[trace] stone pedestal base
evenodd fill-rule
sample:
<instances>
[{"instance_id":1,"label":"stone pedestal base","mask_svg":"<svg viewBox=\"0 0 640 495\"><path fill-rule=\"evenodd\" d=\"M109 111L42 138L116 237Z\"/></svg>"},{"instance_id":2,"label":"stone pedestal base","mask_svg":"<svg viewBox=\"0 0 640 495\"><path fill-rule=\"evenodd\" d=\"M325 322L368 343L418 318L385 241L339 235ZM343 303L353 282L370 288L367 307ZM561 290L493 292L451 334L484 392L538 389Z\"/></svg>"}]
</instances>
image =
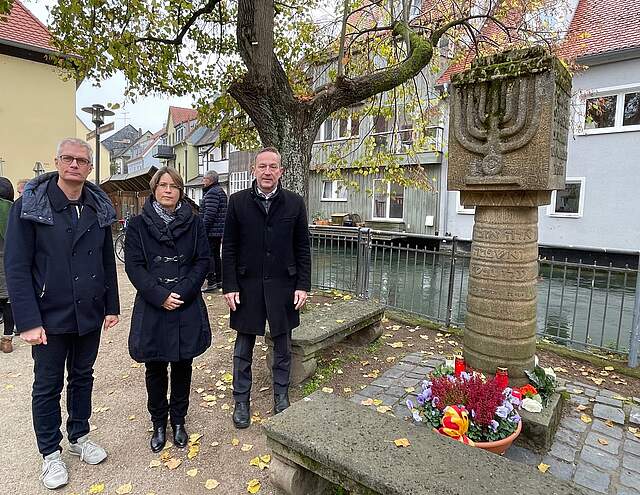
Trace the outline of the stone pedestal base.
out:
<instances>
[{"instance_id":1,"label":"stone pedestal base","mask_svg":"<svg viewBox=\"0 0 640 495\"><path fill-rule=\"evenodd\" d=\"M539 413L531 413L521 409L520 414L522 418L523 427L520 435L516 441L517 444L539 453L544 454L550 449L562 415L564 400L560 394L556 393L551 397L547 406Z\"/></svg>"},{"instance_id":2,"label":"stone pedestal base","mask_svg":"<svg viewBox=\"0 0 640 495\"><path fill-rule=\"evenodd\" d=\"M493 376L498 367L507 368L511 383L518 386L529 382L523 370L533 369L536 340L536 287L538 271L538 249L537 203L545 198L538 194L521 192L513 196L506 193L484 193L481 197L469 195L477 203L471 253L469 286L464 341L464 353L467 366ZM464 192L462 198L465 205L470 200Z\"/></svg>"}]
</instances>

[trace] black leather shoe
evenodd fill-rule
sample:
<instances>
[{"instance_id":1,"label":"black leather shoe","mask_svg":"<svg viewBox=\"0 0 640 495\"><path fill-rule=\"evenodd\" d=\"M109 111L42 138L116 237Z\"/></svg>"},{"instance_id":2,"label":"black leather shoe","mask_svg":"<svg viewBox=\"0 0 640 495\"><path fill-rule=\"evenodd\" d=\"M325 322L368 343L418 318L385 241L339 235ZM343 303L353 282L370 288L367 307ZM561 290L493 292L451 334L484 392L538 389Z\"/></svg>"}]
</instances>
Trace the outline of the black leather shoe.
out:
<instances>
[{"instance_id":1,"label":"black leather shoe","mask_svg":"<svg viewBox=\"0 0 640 495\"><path fill-rule=\"evenodd\" d=\"M289 398L288 397L288 393L282 394L274 394L274 414L278 414L282 412L290 406Z\"/></svg>"},{"instance_id":2,"label":"black leather shoe","mask_svg":"<svg viewBox=\"0 0 640 495\"><path fill-rule=\"evenodd\" d=\"M236 402L233 414L233 421L236 428L240 429L244 429L250 427L250 409L249 402Z\"/></svg>"},{"instance_id":3,"label":"black leather shoe","mask_svg":"<svg viewBox=\"0 0 640 495\"><path fill-rule=\"evenodd\" d=\"M187 446L189 438L188 434L183 423L180 425L172 425L174 442L175 446L179 448L183 448Z\"/></svg>"},{"instance_id":4,"label":"black leather shoe","mask_svg":"<svg viewBox=\"0 0 640 495\"><path fill-rule=\"evenodd\" d=\"M150 440L150 445L151 449L154 453L158 453L164 449L166 442L166 426L162 425L154 426L152 436Z\"/></svg>"}]
</instances>

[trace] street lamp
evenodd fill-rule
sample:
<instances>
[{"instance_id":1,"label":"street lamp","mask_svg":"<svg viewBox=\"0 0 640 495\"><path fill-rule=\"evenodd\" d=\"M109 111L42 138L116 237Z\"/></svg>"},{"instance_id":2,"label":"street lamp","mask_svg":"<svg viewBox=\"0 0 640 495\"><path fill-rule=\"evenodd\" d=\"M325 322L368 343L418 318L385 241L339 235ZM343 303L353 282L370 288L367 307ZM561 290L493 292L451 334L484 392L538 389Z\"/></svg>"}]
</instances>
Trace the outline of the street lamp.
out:
<instances>
[{"instance_id":1,"label":"street lamp","mask_svg":"<svg viewBox=\"0 0 640 495\"><path fill-rule=\"evenodd\" d=\"M116 115L112 111L108 110L102 104L94 104L90 107L85 107L81 110L92 115L92 121L95 125L95 169L96 177L95 181L98 186L100 185L100 127L104 122L104 117Z\"/></svg>"},{"instance_id":2,"label":"street lamp","mask_svg":"<svg viewBox=\"0 0 640 495\"><path fill-rule=\"evenodd\" d=\"M36 160L34 168L32 169L35 177L39 177L41 175L45 172L45 170L41 162Z\"/></svg>"}]
</instances>

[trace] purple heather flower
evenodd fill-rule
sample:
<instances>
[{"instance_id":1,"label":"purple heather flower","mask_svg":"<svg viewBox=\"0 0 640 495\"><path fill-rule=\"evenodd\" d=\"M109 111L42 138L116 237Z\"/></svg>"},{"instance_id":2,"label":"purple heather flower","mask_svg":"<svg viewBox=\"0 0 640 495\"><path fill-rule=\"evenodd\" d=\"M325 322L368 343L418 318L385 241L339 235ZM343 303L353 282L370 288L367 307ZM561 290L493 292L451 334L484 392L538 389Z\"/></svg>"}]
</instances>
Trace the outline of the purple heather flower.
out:
<instances>
[{"instance_id":1,"label":"purple heather flower","mask_svg":"<svg viewBox=\"0 0 640 495\"><path fill-rule=\"evenodd\" d=\"M500 406L496 408L496 412L495 414L499 417L505 419L508 415L510 411L504 406Z\"/></svg>"},{"instance_id":2,"label":"purple heather flower","mask_svg":"<svg viewBox=\"0 0 640 495\"><path fill-rule=\"evenodd\" d=\"M425 396L422 394L418 394L416 398L417 400L418 405L423 406L426 400Z\"/></svg>"},{"instance_id":3,"label":"purple heather flower","mask_svg":"<svg viewBox=\"0 0 640 495\"><path fill-rule=\"evenodd\" d=\"M440 401L441 400L437 397L433 397L431 403L432 403L432 407L437 407L437 405Z\"/></svg>"},{"instance_id":4,"label":"purple heather flower","mask_svg":"<svg viewBox=\"0 0 640 495\"><path fill-rule=\"evenodd\" d=\"M499 426L499 423L495 420L491 420L490 427L493 431L494 432L496 432Z\"/></svg>"},{"instance_id":5,"label":"purple heather flower","mask_svg":"<svg viewBox=\"0 0 640 495\"><path fill-rule=\"evenodd\" d=\"M513 397L513 396L509 398L510 403L515 407L519 407L521 404L521 400L516 397Z\"/></svg>"},{"instance_id":6,"label":"purple heather flower","mask_svg":"<svg viewBox=\"0 0 640 495\"><path fill-rule=\"evenodd\" d=\"M409 410L413 410L414 408L414 404L412 400L411 399L407 399L406 404Z\"/></svg>"},{"instance_id":7,"label":"purple heather flower","mask_svg":"<svg viewBox=\"0 0 640 495\"><path fill-rule=\"evenodd\" d=\"M447 375L447 379L452 383L455 382L455 378L456 379L454 375Z\"/></svg>"},{"instance_id":8,"label":"purple heather flower","mask_svg":"<svg viewBox=\"0 0 640 495\"><path fill-rule=\"evenodd\" d=\"M512 389L510 387L506 387L503 391L503 395L504 395L508 398L511 394L512 393Z\"/></svg>"},{"instance_id":9,"label":"purple heather flower","mask_svg":"<svg viewBox=\"0 0 640 495\"><path fill-rule=\"evenodd\" d=\"M414 411L412 415L413 416L413 420L417 422L422 422L423 420L418 411Z\"/></svg>"},{"instance_id":10,"label":"purple heather flower","mask_svg":"<svg viewBox=\"0 0 640 495\"><path fill-rule=\"evenodd\" d=\"M474 409L471 410L471 415L472 419L475 419L476 413Z\"/></svg>"},{"instance_id":11,"label":"purple heather flower","mask_svg":"<svg viewBox=\"0 0 640 495\"><path fill-rule=\"evenodd\" d=\"M518 423L521 421L521 417L516 413L511 417L508 419L513 423Z\"/></svg>"},{"instance_id":12,"label":"purple heather flower","mask_svg":"<svg viewBox=\"0 0 640 495\"><path fill-rule=\"evenodd\" d=\"M432 385L432 382L428 380L423 380L422 382L422 386L423 390L429 389Z\"/></svg>"},{"instance_id":13,"label":"purple heather flower","mask_svg":"<svg viewBox=\"0 0 640 495\"><path fill-rule=\"evenodd\" d=\"M469 381L470 380L472 375L469 373L465 371L462 371L460 374L460 378L465 381Z\"/></svg>"}]
</instances>

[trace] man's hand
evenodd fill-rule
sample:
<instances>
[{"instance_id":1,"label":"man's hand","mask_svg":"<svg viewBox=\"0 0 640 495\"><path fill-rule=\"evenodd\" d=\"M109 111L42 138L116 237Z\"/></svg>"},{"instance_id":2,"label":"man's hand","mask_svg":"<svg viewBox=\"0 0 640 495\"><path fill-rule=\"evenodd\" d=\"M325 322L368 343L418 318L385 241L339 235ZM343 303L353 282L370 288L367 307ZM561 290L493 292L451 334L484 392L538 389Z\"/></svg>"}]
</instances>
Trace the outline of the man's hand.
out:
<instances>
[{"instance_id":1,"label":"man's hand","mask_svg":"<svg viewBox=\"0 0 640 495\"><path fill-rule=\"evenodd\" d=\"M294 293L294 305L296 310L299 310L306 302L308 295L306 291L298 290L297 289Z\"/></svg>"},{"instance_id":2,"label":"man's hand","mask_svg":"<svg viewBox=\"0 0 640 495\"><path fill-rule=\"evenodd\" d=\"M41 326L21 332L19 335L22 340L31 345L37 345L42 344L47 345L47 341L45 329Z\"/></svg>"},{"instance_id":3,"label":"man's hand","mask_svg":"<svg viewBox=\"0 0 640 495\"><path fill-rule=\"evenodd\" d=\"M180 295L172 292L167 298L163 304L162 306L166 309L169 310L174 310L181 306L181 305L185 302L180 299Z\"/></svg>"},{"instance_id":4,"label":"man's hand","mask_svg":"<svg viewBox=\"0 0 640 495\"><path fill-rule=\"evenodd\" d=\"M223 295L227 304L232 311L235 311L237 306L240 302L239 292L230 292Z\"/></svg>"},{"instance_id":5,"label":"man's hand","mask_svg":"<svg viewBox=\"0 0 640 495\"><path fill-rule=\"evenodd\" d=\"M106 315L104 321L104 325L103 327L105 331L116 325L119 321L119 319L118 315Z\"/></svg>"}]
</instances>

